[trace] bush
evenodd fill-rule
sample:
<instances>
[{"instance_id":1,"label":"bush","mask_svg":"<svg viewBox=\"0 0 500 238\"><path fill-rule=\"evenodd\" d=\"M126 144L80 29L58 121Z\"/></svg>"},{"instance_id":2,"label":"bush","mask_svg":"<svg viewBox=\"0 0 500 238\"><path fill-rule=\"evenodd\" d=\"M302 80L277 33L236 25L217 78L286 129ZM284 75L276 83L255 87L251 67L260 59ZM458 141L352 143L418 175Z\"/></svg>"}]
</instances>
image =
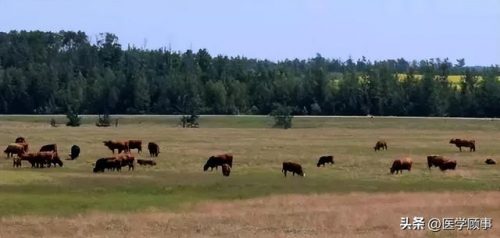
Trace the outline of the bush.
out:
<instances>
[{"instance_id":1,"label":"bush","mask_svg":"<svg viewBox=\"0 0 500 238\"><path fill-rule=\"evenodd\" d=\"M287 106L283 106L279 104L275 105L275 109L272 111L270 115L274 118L275 122L274 127L278 127L280 128L287 129L292 127L292 121L293 117L292 112L292 108L291 108Z\"/></svg>"},{"instance_id":2,"label":"bush","mask_svg":"<svg viewBox=\"0 0 500 238\"><path fill-rule=\"evenodd\" d=\"M70 110L67 114L68 122L67 121L66 126L70 126L75 127L81 126L80 125L81 118L78 115L78 114Z\"/></svg>"},{"instance_id":3,"label":"bush","mask_svg":"<svg viewBox=\"0 0 500 238\"><path fill-rule=\"evenodd\" d=\"M111 119L108 113L104 114L103 116L99 115L98 121L96 122L96 126L101 127L109 127L111 124Z\"/></svg>"},{"instance_id":4,"label":"bush","mask_svg":"<svg viewBox=\"0 0 500 238\"><path fill-rule=\"evenodd\" d=\"M187 116L188 115L183 115L180 120L180 124L181 123L183 128L187 128L185 127L192 128L197 128L199 127L199 123L198 122L199 116L197 115L191 114L193 115Z\"/></svg>"}]
</instances>

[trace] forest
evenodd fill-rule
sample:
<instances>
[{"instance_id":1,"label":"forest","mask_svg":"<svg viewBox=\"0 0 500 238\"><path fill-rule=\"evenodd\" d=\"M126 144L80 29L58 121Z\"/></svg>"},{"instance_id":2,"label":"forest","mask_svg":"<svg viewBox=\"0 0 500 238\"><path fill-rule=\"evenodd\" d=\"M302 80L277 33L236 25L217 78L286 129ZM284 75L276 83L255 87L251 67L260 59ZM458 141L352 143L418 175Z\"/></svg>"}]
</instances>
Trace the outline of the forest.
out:
<instances>
[{"instance_id":1,"label":"forest","mask_svg":"<svg viewBox=\"0 0 500 238\"><path fill-rule=\"evenodd\" d=\"M464 58L452 62L446 58L438 58L408 61L402 58L373 61L365 58L344 60L326 58L318 54L309 59L292 59L275 62L236 56L212 55L205 49L181 52L163 48L154 50L121 45L117 36L111 33L102 33L93 43L87 33L70 31L51 32L33 31L0 32L0 114L54 114L72 111L84 114L268 114L278 107L287 107L296 115L368 115L496 117L500 115L500 71L498 66L467 66ZM461 76L458 82L449 81L449 76Z\"/></svg>"}]
</instances>

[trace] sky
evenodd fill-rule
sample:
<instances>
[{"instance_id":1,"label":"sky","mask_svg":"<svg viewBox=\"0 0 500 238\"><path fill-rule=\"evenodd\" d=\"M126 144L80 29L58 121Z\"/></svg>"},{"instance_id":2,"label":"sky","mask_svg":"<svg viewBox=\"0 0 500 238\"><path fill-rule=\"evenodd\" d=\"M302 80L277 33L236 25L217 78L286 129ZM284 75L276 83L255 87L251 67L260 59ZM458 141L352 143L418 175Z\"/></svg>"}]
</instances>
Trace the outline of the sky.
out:
<instances>
[{"instance_id":1,"label":"sky","mask_svg":"<svg viewBox=\"0 0 500 238\"><path fill-rule=\"evenodd\" d=\"M464 58L467 66L500 64L500 0L272 0L163 0L81 0L0 0L0 31L24 30L58 31L62 30L85 31L94 41L99 33L108 32L116 34L123 46L131 45L153 49L164 47L178 51L206 49L213 55L242 56L275 61L294 58L305 59L312 58L318 53L325 57L345 60L349 58L357 59L363 56L371 60L404 58L410 60L448 57L454 64L458 58Z\"/></svg>"}]
</instances>

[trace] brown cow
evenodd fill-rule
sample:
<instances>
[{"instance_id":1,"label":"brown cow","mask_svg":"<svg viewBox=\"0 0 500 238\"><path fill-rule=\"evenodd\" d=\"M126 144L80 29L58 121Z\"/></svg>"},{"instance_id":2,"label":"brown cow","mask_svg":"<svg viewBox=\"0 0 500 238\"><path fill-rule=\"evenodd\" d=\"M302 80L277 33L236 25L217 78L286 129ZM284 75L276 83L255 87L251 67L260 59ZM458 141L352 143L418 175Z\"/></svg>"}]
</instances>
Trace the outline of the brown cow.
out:
<instances>
[{"instance_id":1,"label":"brown cow","mask_svg":"<svg viewBox=\"0 0 500 238\"><path fill-rule=\"evenodd\" d=\"M117 158L113 157L107 157L105 158L101 158L96 161L95 166L93 170L94 173L100 172L104 172L106 170L104 169L113 170L117 170L121 169L121 161L115 159Z\"/></svg>"},{"instance_id":2,"label":"brown cow","mask_svg":"<svg viewBox=\"0 0 500 238\"><path fill-rule=\"evenodd\" d=\"M390 169L391 174L394 174L395 171L397 173L395 174L402 173L403 170L406 170L411 171L412 163L413 163L411 159L410 158L406 158L404 159L400 159L394 160L391 168Z\"/></svg>"},{"instance_id":3,"label":"brown cow","mask_svg":"<svg viewBox=\"0 0 500 238\"><path fill-rule=\"evenodd\" d=\"M320 167L322 164L325 168L326 163L329 163L333 165L334 163L334 157L331 155L324 155L326 156L321 156L318 161L317 163L317 167Z\"/></svg>"},{"instance_id":4,"label":"brown cow","mask_svg":"<svg viewBox=\"0 0 500 238\"><path fill-rule=\"evenodd\" d=\"M388 146L387 148L387 144L386 141L380 140L378 141L377 141L374 147L374 151L377 151L383 149L383 150L387 150Z\"/></svg>"},{"instance_id":5,"label":"brown cow","mask_svg":"<svg viewBox=\"0 0 500 238\"><path fill-rule=\"evenodd\" d=\"M128 143L128 148L130 152L133 149L137 149L139 154L140 153L142 152L142 140L129 140Z\"/></svg>"},{"instance_id":6,"label":"brown cow","mask_svg":"<svg viewBox=\"0 0 500 238\"><path fill-rule=\"evenodd\" d=\"M23 153L26 152L27 144L16 143L12 143L11 145L10 143L4 151L7 155L7 159L15 154L19 154L18 155Z\"/></svg>"},{"instance_id":7,"label":"brown cow","mask_svg":"<svg viewBox=\"0 0 500 238\"><path fill-rule=\"evenodd\" d=\"M204 171L207 171L209 167L211 170L212 171L214 167L215 167L217 171L218 166L222 166L224 164L228 164L232 169L233 155L231 154L220 154L222 155L211 156L207 161L203 168Z\"/></svg>"},{"instance_id":8,"label":"brown cow","mask_svg":"<svg viewBox=\"0 0 500 238\"><path fill-rule=\"evenodd\" d=\"M222 172L223 176L229 176L231 171L231 167L227 164L223 164L222 167Z\"/></svg>"},{"instance_id":9,"label":"brown cow","mask_svg":"<svg viewBox=\"0 0 500 238\"><path fill-rule=\"evenodd\" d=\"M41 152L45 152L49 151L53 152L57 152L57 145L55 144L47 144L49 145L45 145L41 147L39 151Z\"/></svg>"},{"instance_id":10,"label":"brown cow","mask_svg":"<svg viewBox=\"0 0 500 238\"><path fill-rule=\"evenodd\" d=\"M48 151L45 152L27 153L26 153L19 155L20 159L21 160L25 160L29 161L32 166L33 167L40 168L44 168L45 164L47 167L51 167L52 163L56 168L56 165L63 166L63 163L56 152Z\"/></svg>"},{"instance_id":11,"label":"brown cow","mask_svg":"<svg viewBox=\"0 0 500 238\"><path fill-rule=\"evenodd\" d=\"M129 150L129 146L128 141L120 142L122 141L113 141L109 140L107 141L103 141L104 145L108 147L111 151L112 149L113 155L115 148L118 152L119 153L123 152L121 151L128 152Z\"/></svg>"},{"instance_id":12,"label":"brown cow","mask_svg":"<svg viewBox=\"0 0 500 238\"><path fill-rule=\"evenodd\" d=\"M157 144L153 142L149 142L148 145L148 149L151 157L158 157L158 155L160 152L158 144Z\"/></svg>"},{"instance_id":13,"label":"brown cow","mask_svg":"<svg viewBox=\"0 0 500 238\"><path fill-rule=\"evenodd\" d=\"M457 164L456 160L447 160L443 162L439 167L441 170L441 171L450 170L455 170Z\"/></svg>"},{"instance_id":14,"label":"brown cow","mask_svg":"<svg viewBox=\"0 0 500 238\"><path fill-rule=\"evenodd\" d=\"M489 165L492 165L496 164L496 161L490 158L489 158L485 160L485 163Z\"/></svg>"},{"instance_id":15,"label":"brown cow","mask_svg":"<svg viewBox=\"0 0 500 238\"><path fill-rule=\"evenodd\" d=\"M283 162L282 167L282 172L283 172L285 177L286 177L287 171L292 172L293 177L296 173L297 174L304 177L305 175L304 171L303 170L301 165L297 163L291 162Z\"/></svg>"},{"instance_id":16,"label":"brown cow","mask_svg":"<svg viewBox=\"0 0 500 238\"><path fill-rule=\"evenodd\" d=\"M462 147L466 147L470 148L470 152L475 152L476 150L475 144L475 140L471 140L455 139L451 139L449 143L451 144L455 144L456 147L458 147L460 152L462 151L461 148Z\"/></svg>"},{"instance_id":17,"label":"brown cow","mask_svg":"<svg viewBox=\"0 0 500 238\"><path fill-rule=\"evenodd\" d=\"M156 164L156 162L152 160L141 159L137 159L137 164L142 165L146 166L145 165L155 166Z\"/></svg>"},{"instance_id":18,"label":"brown cow","mask_svg":"<svg viewBox=\"0 0 500 238\"><path fill-rule=\"evenodd\" d=\"M439 155L431 155L427 156L428 167L429 169L430 170L432 166L439 167L445 160L443 156Z\"/></svg>"},{"instance_id":19,"label":"brown cow","mask_svg":"<svg viewBox=\"0 0 500 238\"><path fill-rule=\"evenodd\" d=\"M132 154L128 153L122 153L115 156L115 160L119 161L120 165L121 165L118 169L120 172L121 168L121 167L128 166L128 170L134 170L134 164L135 158Z\"/></svg>"}]
</instances>

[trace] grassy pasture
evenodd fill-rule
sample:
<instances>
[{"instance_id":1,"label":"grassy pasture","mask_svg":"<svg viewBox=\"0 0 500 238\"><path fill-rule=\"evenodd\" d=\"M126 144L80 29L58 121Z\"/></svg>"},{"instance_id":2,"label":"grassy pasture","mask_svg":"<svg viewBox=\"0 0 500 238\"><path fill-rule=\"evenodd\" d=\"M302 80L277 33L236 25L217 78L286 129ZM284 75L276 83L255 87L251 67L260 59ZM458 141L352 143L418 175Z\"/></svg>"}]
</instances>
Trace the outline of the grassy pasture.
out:
<instances>
[{"instance_id":1,"label":"grassy pasture","mask_svg":"<svg viewBox=\"0 0 500 238\"><path fill-rule=\"evenodd\" d=\"M294 128L287 130L269 128L272 123L271 119L264 117L202 117L200 122L201 128L193 129L178 128L176 117L120 117L120 127L98 128L92 125L96 118L85 118L83 127L71 128L63 126L51 128L48 122L51 117L1 117L0 122L0 145L5 146L10 143L18 136L26 136L32 150L37 150L44 144L57 143L61 154L66 156L71 145L76 144L82 148L81 157L75 161L65 161L64 168L32 169L25 163L21 169L12 168L12 160L0 159L0 216L27 214L68 215L98 211L129 212L185 209L199 202L218 200L235 200L281 194L320 194L324 193L347 194L353 192L417 192L500 191L500 174L497 166L487 166L483 162L488 156L499 160L500 121L487 121L440 119L363 118L294 118ZM92 164L96 159L112 154L101 142L108 139L141 139L145 142L154 141L160 145L161 151L156 167L136 167L136 171L108 172L101 174L92 174ZM223 177L220 171L203 172L202 167L208 156L223 152L232 152L235 158L233 170L230 177ZM441 154L459 161L457 170L443 173L435 169L428 171L425 156L429 154ZM413 157L414 165L412 172L401 175L389 175L389 168L392 160L406 156ZM281 173L281 162L287 160L300 162L305 169L306 177L284 177ZM477 153L461 152L448 142L451 137L472 138L477 141ZM315 164L319 155L330 154L335 155L336 165L317 169ZM372 148L377 139L385 139L390 147L388 151L374 152ZM147 151L137 157L149 157Z\"/></svg>"}]
</instances>

